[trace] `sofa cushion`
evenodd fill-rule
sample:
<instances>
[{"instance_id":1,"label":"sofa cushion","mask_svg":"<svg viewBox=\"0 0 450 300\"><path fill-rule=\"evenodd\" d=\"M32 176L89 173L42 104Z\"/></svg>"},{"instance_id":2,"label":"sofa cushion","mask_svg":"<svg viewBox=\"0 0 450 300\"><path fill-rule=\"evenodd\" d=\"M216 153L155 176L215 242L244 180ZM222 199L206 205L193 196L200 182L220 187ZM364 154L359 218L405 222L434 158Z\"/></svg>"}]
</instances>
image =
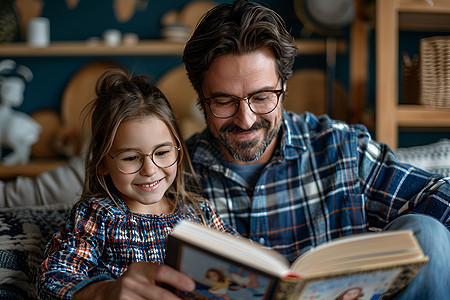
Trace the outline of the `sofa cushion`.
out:
<instances>
[{"instance_id":1,"label":"sofa cushion","mask_svg":"<svg viewBox=\"0 0 450 300\"><path fill-rule=\"evenodd\" d=\"M426 145L405 148L401 148L397 149L396 154L397 158L402 162L407 163L420 168L429 172L434 173L441 174L447 177L450 177L450 139L443 139L438 142Z\"/></svg>"},{"instance_id":2,"label":"sofa cushion","mask_svg":"<svg viewBox=\"0 0 450 300\"><path fill-rule=\"evenodd\" d=\"M68 204L60 204L49 206L21 207L15 208L0 208L0 299L12 299L16 300L27 299L36 299L36 291L37 271L40 264L43 259L43 254L46 246L53 233L65 222L69 214L72 205Z\"/></svg>"}]
</instances>

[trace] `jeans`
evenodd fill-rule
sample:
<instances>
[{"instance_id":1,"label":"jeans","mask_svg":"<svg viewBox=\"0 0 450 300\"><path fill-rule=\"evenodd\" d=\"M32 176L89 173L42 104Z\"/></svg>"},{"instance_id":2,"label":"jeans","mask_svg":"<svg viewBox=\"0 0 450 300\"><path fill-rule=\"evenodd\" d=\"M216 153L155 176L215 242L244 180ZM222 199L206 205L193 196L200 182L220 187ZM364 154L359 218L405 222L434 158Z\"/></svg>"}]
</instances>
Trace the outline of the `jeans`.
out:
<instances>
[{"instance_id":1,"label":"jeans","mask_svg":"<svg viewBox=\"0 0 450 300\"><path fill-rule=\"evenodd\" d=\"M407 300L416 299L434 299L443 300L450 299L450 232L442 223L430 216L415 214L410 214L399 217L386 226L383 230L400 230L409 229L413 231L425 254L429 256L429 260L421 269L407 288L397 295L395 299Z\"/></svg>"}]
</instances>

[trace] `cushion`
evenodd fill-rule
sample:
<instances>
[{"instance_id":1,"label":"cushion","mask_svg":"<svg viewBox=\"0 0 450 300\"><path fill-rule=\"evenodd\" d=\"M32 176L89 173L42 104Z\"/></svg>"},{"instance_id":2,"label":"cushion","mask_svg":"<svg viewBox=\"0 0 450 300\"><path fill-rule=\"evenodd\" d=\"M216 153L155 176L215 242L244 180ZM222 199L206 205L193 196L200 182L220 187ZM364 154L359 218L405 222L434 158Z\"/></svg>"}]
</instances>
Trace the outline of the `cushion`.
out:
<instances>
[{"instance_id":1,"label":"cushion","mask_svg":"<svg viewBox=\"0 0 450 300\"><path fill-rule=\"evenodd\" d=\"M442 174L446 177L450 177L450 139L443 139L438 142L426 145L404 148L400 148L396 150L396 155L399 161L407 163L425 170L432 173Z\"/></svg>"},{"instance_id":2,"label":"cushion","mask_svg":"<svg viewBox=\"0 0 450 300\"><path fill-rule=\"evenodd\" d=\"M27 299L36 299L36 293L37 271L40 264L43 259L43 254L46 246L52 235L60 226L64 224L69 214L72 205L68 204L59 204L51 206L20 207L16 208L0 208L0 299L12 299L16 300Z\"/></svg>"}]
</instances>

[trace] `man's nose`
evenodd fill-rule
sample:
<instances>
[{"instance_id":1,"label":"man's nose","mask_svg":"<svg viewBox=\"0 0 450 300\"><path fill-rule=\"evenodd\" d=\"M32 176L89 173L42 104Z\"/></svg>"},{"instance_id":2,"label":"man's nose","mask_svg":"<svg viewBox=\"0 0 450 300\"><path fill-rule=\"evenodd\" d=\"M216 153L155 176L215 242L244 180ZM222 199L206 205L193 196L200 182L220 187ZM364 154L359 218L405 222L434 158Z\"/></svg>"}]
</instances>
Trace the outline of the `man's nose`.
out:
<instances>
[{"instance_id":1,"label":"man's nose","mask_svg":"<svg viewBox=\"0 0 450 300\"><path fill-rule=\"evenodd\" d=\"M243 129L248 129L253 126L257 118L257 116L250 108L247 98L242 98L237 112L234 117L234 123Z\"/></svg>"}]
</instances>

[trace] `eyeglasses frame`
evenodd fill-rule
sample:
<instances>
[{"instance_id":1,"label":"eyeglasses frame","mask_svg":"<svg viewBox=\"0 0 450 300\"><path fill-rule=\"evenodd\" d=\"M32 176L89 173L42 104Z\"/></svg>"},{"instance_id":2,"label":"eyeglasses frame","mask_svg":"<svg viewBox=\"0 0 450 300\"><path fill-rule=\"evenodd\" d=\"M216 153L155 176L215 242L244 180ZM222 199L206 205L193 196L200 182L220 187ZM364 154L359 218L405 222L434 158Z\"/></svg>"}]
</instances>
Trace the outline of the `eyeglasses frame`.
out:
<instances>
[{"instance_id":1,"label":"eyeglasses frame","mask_svg":"<svg viewBox=\"0 0 450 300\"><path fill-rule=\"evenodd\" d=\"M272 112L278 107L280 96L285 92L283 88L282 89L272 90L263 90L257 91L248 95L246 96L248 97L240 97L233 95L225 95L235 99L233 100L238 100L238 104L236 110L232 115L225 117L217 116L212 110L210 104L211 106L211 101L214 97L215 98L219 96L214 96L205 98L204 97L203 102L207 104L211 113L216 117L218 118L225 119L233 117L239 110L241 100L245 100L250 110L254 113L258 115L263 115L268 114ZM272 92L276 94L277 98L277 102L273 109L268 112L264 113L258 113L253 110L251 106L250 99L253 95L260 93L264 93L262 92Z\"/></svg>"},{"instance_id":2,"label":"eyeglasses frame","mask_svg":"<svg viewBox=\"0 0 450 300\"><path fill-rule=\"evenodd\" d=\"M153 158L153 154L157 149L161 147L162 146L159 146L149 153L145 154L138 150L132 150L142 155L143 157L142 164L140 168L136 171L132 172L125 172L119 168L117 164L116 159L121 153L128 152L132 152L129 150L125 150L121 151L114 156L113 156L109 153L107 154L111 157L110 158L114 160L114 164L119 171L124 174L130 175L131 174L135 174L142 170L144 166L145 162L145 157L150 156L150 158L154 165L162 169L171 167L172 166L177 162L179 157L181 148L175 145L171 147L173 147L178 151L176 160L171 164L169 166L161 167L157 164L155 162Z\"/></svg>"}]
</instances>

